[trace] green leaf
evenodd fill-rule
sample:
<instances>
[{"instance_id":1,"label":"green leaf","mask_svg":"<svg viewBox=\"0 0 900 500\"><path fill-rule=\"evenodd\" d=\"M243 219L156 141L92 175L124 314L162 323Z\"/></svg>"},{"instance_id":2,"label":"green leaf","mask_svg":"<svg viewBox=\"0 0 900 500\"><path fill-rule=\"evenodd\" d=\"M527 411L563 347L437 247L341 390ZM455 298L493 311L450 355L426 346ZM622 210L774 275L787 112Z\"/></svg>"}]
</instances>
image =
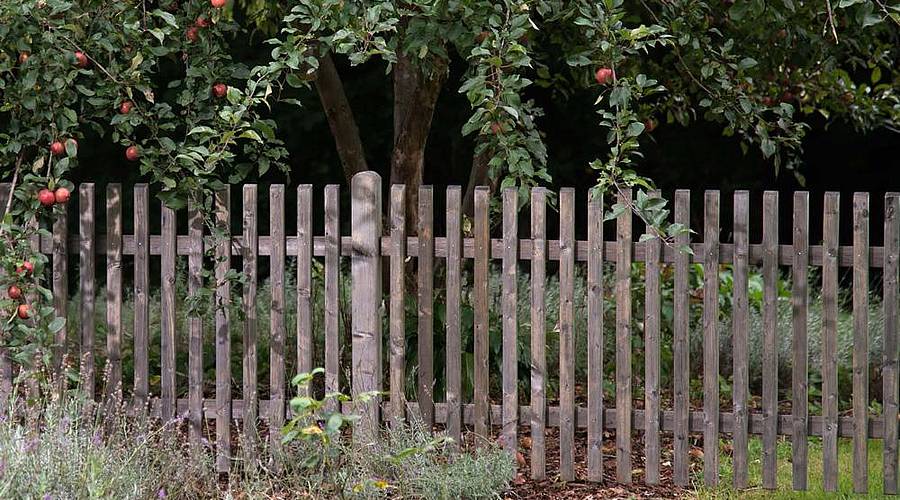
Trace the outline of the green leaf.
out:
<instances>
[{"instance_id":1,"label":"green leaf","mask_svg":"<svg viewBox=\"0 0 900 500\"><path fill-rule=\"evenodd\" d=\"M636 137L640 135L644 131L645 127L644 123L638 122L633 122L628 125L626 132L629 137Z\"/></svg>"},{"instance_id":2,"label":"green leaf","mask_svg":"<svg viewBox=\"0 0 900 500\"><path fill-rule=\"evenodd\" d=\"M741 69L748 69L753 67L757 65L758 63L756 60L750 57L745 57L738 63L738 67Z\"/></svg>"},{"instance_id":3,"label":"green leaf","mask_svg":"<svg viewBox=\"0 0 900 500\"><path fill-rule=\"evenodd\" d=\"M163 11L159 9L155 9L151 14L164 20L168 24L174 28L178 28L177 20L174 15L168 12Z\"/></svg>"}]
</instances>

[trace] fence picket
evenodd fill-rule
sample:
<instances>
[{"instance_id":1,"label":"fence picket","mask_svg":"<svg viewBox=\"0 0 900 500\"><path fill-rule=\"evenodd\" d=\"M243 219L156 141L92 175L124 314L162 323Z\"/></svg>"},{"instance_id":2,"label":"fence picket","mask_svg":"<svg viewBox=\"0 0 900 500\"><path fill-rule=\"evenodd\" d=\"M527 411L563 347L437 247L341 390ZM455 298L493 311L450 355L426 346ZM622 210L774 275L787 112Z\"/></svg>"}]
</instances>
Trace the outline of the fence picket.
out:
<instances>
[{"instance_id":1,"label":"fence picket","mask_svg":"<svg viewBox=\"0 0 900 500\"><path fill-rule=\"evenodd\" d=\"M134 291L134 403L137 411L142 413L146 411L149 403L149 292L149 187L145 184L138 184L134 188Z\"/></svg>"},{"instance_id":2,"label":"fence picket","mask_svg":"<svg viewBox=\"0 0 900 500\"><path fill-rule=\"evenodd\" d=\"M459 186L452 186L447 188L447 218L446 225L447 247L446 276L446 372L447 433L456 443L460 443L462 438L462 413L461 406L462 384L461 300L461 190ZM403 350L403 341L401 336L399 348ZM402 213L403 203L398 208Z\"/></svg>"},{"instance_id":3,"label":"fence picket","mask_svg":"<svg viewBox=\"0 0 900 500\"><path fill-rule=\"evenodd\" d=\"M733 304L733 409L735 424L733 436L733 484L736 489L742 489L748 487L748 442L749 420L748 410L749 398L749 304L748 293L749 221L749 192L737 190L734 194L734 246L733 287L734 291Z\"/></svg>"},{"instance_id":4,"label":"fence picket","mask_svg":"<svg viewBox=\"0 0 900 500\"><path fill-rule=\"evenodd\" d=\"M883 416L885 421L883 458L884 476L884 494L897 494L898 486L898 391L900 387L898 383L898 323L898 271L900 264L900 225L898 225L898 210L900 210L900 193L888 193L885 197L884 240L884 272L883 285L884 331L883 382L884 406Z\"/></svg>"},{"instance_id":5,"label":"fence picket","mask_svg":"<svg viewBox=\"0 0 900 500\"><path fill-rule=\"evenodd\" d=\"M793 353L792 366L792 477L794 490L807 490L808 428L808 346L807 333L808 311L808 256L809 238L808 233L809 217L808 213L809 197L808 192L795 192L794 197L793 226L792 303L792 349Z\"/></svg>"},{"instance_id":6,"label":"fence picket","mask_svg":"<svg viewBox=\"0 0 900 500\"><path fill-rule=\"evenodd\" d=\"M89 399L93 397L95 385L94 347L95 321L95 269L94 260L95 256L94 247L95 223L94 196L94 184L90 183L80 184L79 191L80 214L79 233L80 238L79 259L81 306L80 310L81 328L80 374L83 387L87 391Z\"/></svg>"},{"instance_id":7,"label":"fence picket","mask_svg":"<svg viewBox=\"0 0 900 500\"><path fill-rule=\"evenodd\" d=\"M313 355L312 282L313 234L312 223L312 185L304 184L297 187L297 319L297 373L310 373L313 369Z\"/></svg>"},{"instance_id":8,"label":"fence picket","mask_svg":"<svg viewBox=\"0 0 900 500\"><path fill-rule=\"evenodd\" d=\"M199 311L195 311L189 316L188 323L188 381L188 392L189 438L192 446L199 446L202 437L203 411L203 322ZM202 287L202 274L204 250L202 214L196 202L191 200L188 207L189 217L188 235L190 243L190 253L188 259L188 295L193 298L199 294Z\"/></svg>"},{"instance_id":9,"label":"fence picket","mask_svg":"<svg viewBox=\"0 0 900 500\"><path fill-rule=\"evenodd\" d=\"M430 430L434 425L434 399L433 395L434 377L433 308L434 296L433 292L434 272L433 191L432 186L421 186L419 190L418 203L418 225L417 230L419 247L418 258L418 289L417 312L418 383L417 398L423 424Z\"/></svg>"},{"instance_id":10,"label":"fence picket","mask_svg":"<svg viewBox=\"0 0 900 500\"><path fill-rule=\"evenodd\" d=\"M854 423L853 450L853 492L858 493L866 493L868 488L868 397L868 339L869 227L869 197L867 193L855 193L853 200L853 246L854 250L853 275L853 299L852 310L854 338L852 362L853 368L853 391L852 404Z\"/></svg>"},{"instance_id":11,"label":"fence picket","mask_svg":"<svg viewBox=\"0 0 900 500\"><path fill-rule=\"evenodd\" d=\"M285 282L284 276L286 247L285 236L285 185L271 185L269 194L270 222L270 284L271 294L270 317L270 354L269 358L270 376L270 404L269 425L276 430L283 426L285 417L285 356L286 332L284 312L285 300L284 286ZM281 438L278 433L272 431L270 446L276 449L280 448Z\"/></svg>"},{"instance_id":12,"label":"fence picket","mask_svg":"<svg viewBox=\"0 0 900 500\"><path fill-rule=\"evenodd\" d=\"M822 410L824 421L822 444L823 462L823 489L828 492L836 492L838 485L838 389L837 358L838 285L839 210L840 194L836 192L825 193L824 204L823 231L823 259L822 280L823 320L822 343Z\"/></svg>"},{"instance_id":13,"label":"fence picket","mask_svg":"<svg viewBox=\"0 0 900 500\"><path fill-rule=\"evenodd\" d=\"M474 243L475 255L473 283L474 310L474 430L479 436L488 437L490 432L489 421L490 416L488 359L489 355L489 332L488 328L489 314L488 294L490 246L489 221L489 192L487 187L479 186L475 191L474 208L475 212L474 231Z\"/></svg>"},{"instance_id":14,"label":"fence picket","mask_svg":"<svg viewBox=\"0 0 900 500\"><path fill-rule=\"evenodd\" d=\"M503 399L502 426L501 433L503 445L514 456L517 446L518 409L517 334L517 306L518 212L518 197L516 187L503 188L502 195L503 228L502 293L502 385Z\"/></svg>"},{"instance_id":15,"label":"fence picket","mask_svg":"<svg viewBox=\"0 0 900 500\"><path fill-rule=\"evenodd\" d=\"M686 486L690 483L689 472L690 458L689 425L690 403L689 391L690 365L689 320L690 322L688 288L690 255L683 250L679 250L675 257L674 285L673 364L674 368L673 381L673 401L675 417L674 442L674 483L680 486ZM686 190L677 190L675 194L674 213L675 222L688 229L690 228L690 192ZM680 249L690 243L690 234L686 232L676 236L676 246Z\"/></svg>"},{"instance_id":16,"label":"fence picket","mask_svg":"<svg viewBox=\"0 0 900 500\"><path fill-rule=\"evenodd\" d=\"M531 192L531 228L532 248L531 271L531 392L530 400L531 416L530 424L532 441L531 460L532 479L541 480L546 477L545 436L546 408L546 348L545 325L545 289L547 244L546 239L546 190L542 188L533 188Z\"/></svg>"},{"instance_id":17,"label":"fence picket","mask_svg":"<svg viewBox=\"0 0 900 500\"><path fill-rule=\"evenodd\" d=\"M395 426L404 422L406 409L405 392L406 341L405 336L405 300L406 232L405 209L405 185L393 185L391 192L391 208L390 315L390 396L392 407L392 421ZM448 285L448 303L450 293ZM448 395L448 405L450 400Z\"/></svg>"},{"instance_id":18,"label":"fence picket","mask_svg":"<svg viewBox=\"0 0 900 500\"><path fill-rule=\"evenodd\" d=\"M560 478L564 481L573 481L575 477L574 463L575 449L575 366L574 311L574 267L575 260L574 215L574 188L565 188L560 191L560 236L559 251L560 255L559 282L559 337L560 373L559 377L560 409L559 422L560 456Z\"/></svg>"},{"instance_id":19,"label":"fence picket","mask_svg":"<svg viewBox=\"0 0 900 500\"><path fill-rule=\"evenodd\" d=\"M645 405L644 410L645 426L644 433L645 455L645 482L650 485L659 484L660 476L660 394L659 390L660 374L660 271L661 240L653 234L649 226L646 232L653 237L645 241L645 300L644 323ZM658 192L652 192L649 196L656 199L660 196Z\"/></svg>"},{"instance_id":20,"label":"fence picket","mask_svg":"<svg viewBox=\"0 0 900 500\"><path fill-rule=\"evenodd\" d=\"M603 197L592 193L588 203L588 248L587 277L587 343L588 369L587 394L588 416L587 439L588 481L600 482L603 477L603 381L604 377L603 364L603 221Z\"/></svg>"},{"instance_id":21,"label":"fence picket","mask_svg":"<svg viewBox=\"0 0 900 500\"><path fill-rule=\"evenodd\" d=\"M616 291L616 409L616 473L618 482L628 484L632 482L632 444L631 440L632 396L631 324L631 289L632 237L632 214L631 210L632 194L631 190L621 191L618 197L618 204L626 207L617 219Z\"/></svg>"},{"instance_id":22,"label":"fence picket","mask_svg":"<svg viewBox=\"0 0 900 500\"><path fill-rule=\"evenodd\" d=\"M324 299L325 375L325 393L335 393L340 391L340 345L339 318L340 298L339 294L341 241L340 225L340 187L336 185L327 185L325 189L325 248L324 263L325 295ZM337 409L335 400L329 399L326 407L330 412Z\"/></svg>"},{"instance_id":23,"label":"fence picket","mask_svg":"<svg viewBox=\"0 0 900 500\"><path fill-rule=\"evenodd\" d=\"M257 341L258 337L257 333L258 251L258 187L255 183L243 186L242 199L243 244L242 251L244 282L242 299L244 307L242 373L244 410L243 427L246 451L249 461L253 464L256 460L258 405L258 381L257 366L258 362Z\"/></svg>"},{"instance_id":24,"label":"fence picket","mask_svg":"<svg viewBox=\"0 0 900 500\"><path fill-rule=\"evenodd\" d=\"M232 405L231 392L231 342L229 329L230 317L229 305L230 301L230 284L226 276L231 264L230 211L230 192L226 189L215 194L215 222L219 235L215 250L216 261L214 274L216 282L215 333L216 357L215 367L216 375L216 467L218 472L226 473L230 470Z\"/></svg>"},{"instance_id":25,"label":"fence picket","mask_svg":"<svg viewBox=\"0 0 900 500\"><path fill-rule=\"evenodd\" d=\"M107 363L109 371L107 381L106 395L111 401L114 396L121 396L122 388L122 307L122 189L120 184L109 184L107 188L107 212L106 216L107 232L107 246L106 250L107 266L106 287L107 291L106 304L107 344Z\"/></svg>"},{"instance_id":26,"label":"fence picket","mask_svg":"<svg viewBox=\"0 0 900 500\"><path fill-rule=\"evenodd\" d=\"M777 287L779 254L778 237L778 211L779 197L777 191L765 191L763 201L763 325L762 382L762 405L764 426L762 439L763 445L762 461L763 477L763 488L772 490L777 488L777 460L776 449L778 434L778 356Z\"/></svg>"},{"instance_id":27,"label":"fence picket","mask_svg":"<svg viewBox=\"0 0 900 500\"><path fill-rule=\"evenodd\" d=\"M704 413L703 467L704 485L714 486L718 483L719 387L719 318L718 296L719 286L719 239L720 227L719 218L720 196L718 191L709 190L705 192L704 208L704 227L703 300L703 399Z\"/></svg>"},{"instance_id":28,"label":"fence picket","mask_svg":"<svg viewBox=\"0 0 900 500\"><path fill-rule=\"evenodd\" d=\"M175 325L176 318L175 303L175 274L176 252L176 212L163 204L161 208L161 318L161 343L160 347L161 369L160 389L161 403L161 414L163 421L167 422L175 418L176 408L176 368L175 364L176 354Z\"/></svg>"},{"instance_id":29,"label":"fence picket","mask_svg":"<svg viewBox=\"0 0 900 500\"><path fill-rule=\"evenodd\" d=\"M68 303L68 226L67 220L68 210L68 204L62 204L54 216L53 231L52 286L54 310L57 317L66 318ZM57 390L60 394L66 383L65 375L61 371L66 353L67 327L65 323L54 336L53 361L53 374L56 378Z\"/></svg>"},{"instance_id":30,"label":"fence picket","mask_svg":"<svg viewBox=\"0 0 900 500\"><path fill-rule=\"evenodd\" d=\"M8 350L5 348L0 348L0 398L4 401L8 401L9 397L12 392L13 366ZM13 195L11 183L0 183L0 206L4 210ZM0 405L0 416L6 416L7 409L7 405ZM4 269L0 268L0 278L5 274Z\"/></svg>"}]
</instances>

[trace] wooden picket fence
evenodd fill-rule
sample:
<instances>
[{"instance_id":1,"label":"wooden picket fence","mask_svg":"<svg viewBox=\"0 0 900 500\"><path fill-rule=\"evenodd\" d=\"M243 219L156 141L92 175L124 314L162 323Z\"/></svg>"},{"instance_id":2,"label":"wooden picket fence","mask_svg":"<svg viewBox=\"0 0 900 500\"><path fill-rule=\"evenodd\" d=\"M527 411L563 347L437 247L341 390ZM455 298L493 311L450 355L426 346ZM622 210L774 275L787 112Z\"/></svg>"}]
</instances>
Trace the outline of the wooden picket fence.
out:
<instances>
[{"instance_id":1,"label":"wooden picket fence","mask_svg":"<svg viewBox=\"0 0 900 500\"><path fill-rule=\"evenodd\" d=\"M660 482L661 432L674 435L673 474L675 484L689 485L690 435L703 433L703 483L715 486L719 475L719 438L728 434L733 441L734 487L748 487L748 436L762 435L763 488L776 488L776 441L783 435L792 441L793 489L808 489L808 436L822 437L824 490L835 491L838 483L838 437L853 438L853 490L866 492L868 474L867 439L884 439L884 493L898 492L898 258L900 254L900 193L885 196L884 246L869 246L869 194L857 192L853 198L853 245L839 246L839 194L825 193L822 244L810 244L808 192L793 193L793 241L781 245L778 235L779 193L763 193L761 243L749 242L750 198L748 191L735 191L733 226L720 224L720 192L705 191L702 242L691 242L689 235L678 236L676 245L691 245L693 256L655 239L636 241L630 211L617 217L615 235L603 235L603 199L591 198L587 205L587 241L575 241L575 191L569 187L558 192L559 240L547 239L547 189L532 189L530 238L519 238L517 194L514 190L502 190L502 238L491 238L490 193L486 187L475 190L472 237L464 237L460 187L446 188L446 236L435 237L432 186L418 191L418 226L406 228L404 186L392 186L384 218L381 177L371 171L355 175L351 187L351 236L341 236L339 186L326 186L323 211L313 211L313 187L298 186L296 235L285 235L285 186L269 187L269 236L258 235L257 185L243 185L242 235L234 235L217 245L216 277L224 278L233 257L240 257L248 285L243 288L244 321L242 399L232 399L228 308L216 308L215 319L191 317L187 332L176 332L175 271L178 257L188 256L189 294L198 292L204 252L204 228L199 212L190 206L188 235L176 234L176 212L162 207L160 235L149 235L149 189L145 184L133 187L134 235L123 234L123 190L117 183L106 186L106 234L97 234L94 184L79 186L79 229L70 236L64 214L54 223L52 237L34 243L52 258L52 286L57 309L64 312L68 295L66 254L79 254L81 332L60 331L60 345L69 334L80 337L83 376L89 389L96 385L94 333L95 255L106 255L107 343L111 387L122 380L122 255L134 255L134 368L133 399L166 420L187 412L191 440L200 440L204 419L215 419L219 470L229 471L232 420L240 420L249 432L263 419L275 429L287 418L285 358L286 329L284 288L286 256L296 257L296 365L301 372L313 369L312 260L324 257L324 358L326 391L340 390L339 283L341 257L351 258L352 394L385 390L385 398L351 408L364 415L355 434L360 440L374 437L378 423L400 421L413 414L430 424L443 424L449 436L459 440L467 424L484 436L497 426L506 446L515 448L521 424L528 425L532 440L530 467L535 479L546 476L546 428L558 427L560 479L575 480L575 429L587 428L587 480L602 481L604 430L615 430L616 481L632 482L632 431L643 432L646 483ZM837 356L838 273L841 266L853 268L853 412L848 416L838 414ZM868 414L868 293L870 268L883 268L884 304L883 414ZM809 416L807 321L809 295L807 274L810 266L821 268L824 313L821 416ZM780 267L793 269L791 414L779 414L777 365L777 317L777 277ZM719 388L719 264L733 264L733 409L721 412ZM750 265L762 268L764 284L761 412L750 412L748 273ZM691 409L689 397L689 264L703 265L702 367L703 409ZM531 263L531 399L524 405L517 396L517 276L521 260ZM269 257L271 286L270 399L259 400L256 339L257 257ZM662 408L660 380L660 282L662 265L674 266L674 381L671 408ZM545 320L546 265L559 262L559 401L548 405ZM642 408L632 406L632 262L645 262L644 397ZM502 401L489 399L489 273L492 260L502 261ZM162 338L161 393L156 399L148 391L149 260L160 255ZM417 402L405 401L405 274L410 257L417 263L418 337ZM462 395L461 276L465 259L474 259L474 395ZM434 268L436 259L443 259L446 272L446 394L434 395L433 335ZM587 346L588 377L579 382L575 374L574 267L587 265ZM604 263L615 264L615 352L611 360L603 353ZM215 322L216 397L202 394L203 322ZM176 336L188 336L188 399L176 399ZM674 194L674 221L690 227L690 192L681 189ZM603 363L615 363L615 406L603 405ZM216 220L226 225L232 215L228 191L216 197ZM389 258L389 301L383 301L382 258ZM586 386L587 406L576 405L575 384ZM313 215L324 217L324 236L313 235ZM231 297L227 279L215 292L223 303ZM389 327L383 355L382 318L387 314ZM723 228L734 236L732 243L719 241ZM617 201L628 205L631 194L623 191ZM0 201L10 193L7 185L0 187Z\"/></svg>"}]
</instances>

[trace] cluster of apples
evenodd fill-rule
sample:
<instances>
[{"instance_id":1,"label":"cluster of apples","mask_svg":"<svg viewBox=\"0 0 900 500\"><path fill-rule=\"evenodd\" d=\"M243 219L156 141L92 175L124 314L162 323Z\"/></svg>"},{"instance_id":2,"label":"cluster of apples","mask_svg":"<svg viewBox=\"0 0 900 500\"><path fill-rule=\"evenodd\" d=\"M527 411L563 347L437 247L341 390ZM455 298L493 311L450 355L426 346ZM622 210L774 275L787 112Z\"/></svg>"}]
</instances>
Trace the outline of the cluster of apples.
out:
<instances>
[{"instance_id":1,"label":"cluster of apples","mask_svg":"<svg viewBox=\"0 0 900 500\"><path fill-rule=\"evenodd\" d=\"M53 191L46 188L39 191L37 195L38 200L42 206L48 208L52 207L56 204L63 204L67 203L70 197L70 191L64 187L60 187Z\"/></svg>"},{"instance_id":2,"label":"cluster of apples","mask_svg":"<svg viewBox=\"0 0 900 500\"><path fill-rule=\"evenodd\" d=\"M14 284L7 289L7 295L9 299L18 302L22 301L24 296L22 289L18 286ZM30 276L34 270L34 266L31 262L26 260L16 269L17 274L21 276ZM29 305L21 302L17 307L16 314L22 320L28 319L31 315L31 309Z\"/></svg>"},{"instance_id":3,"label":"cluster of apples","mask_svg":"<svg viewBox=\"0 0 900 500\"><path fill-rule=\"evenodd\" d=\"M186 30L185 36L190 43L196 42L199 38L199 33L200 29L207 28L209 25L209 19L203 16L199 16L196 20L195 23ZM218 9L224 7L226 0L210 0L211 7Z\"/></svg>"}]
</instances>

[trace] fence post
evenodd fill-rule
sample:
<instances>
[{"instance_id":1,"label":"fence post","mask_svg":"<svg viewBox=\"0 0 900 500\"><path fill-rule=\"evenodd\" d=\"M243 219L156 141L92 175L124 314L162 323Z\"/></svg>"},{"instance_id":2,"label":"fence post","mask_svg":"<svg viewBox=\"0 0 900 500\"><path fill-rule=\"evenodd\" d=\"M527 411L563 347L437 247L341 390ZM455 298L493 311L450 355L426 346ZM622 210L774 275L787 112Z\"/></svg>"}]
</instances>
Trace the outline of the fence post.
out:
<instances>
[{"instance_id":1,"label":"fence post","mask_svg":"<svg viewBox=\"0 0 900 500\"><path fill-rule=\"evenodd\" d=\"M352 202L351 211L351 234L352 238L351 259L352 291L351 303L352 311L352 395L355 401L361 393L381 390L381 354L382 336L381 325L382 315L379 311L382 302L380 245L381 227L381 178L376 172L361 172L354 176L351 183ZM362 414L354 439L360 445L375 439L378 423L380 398L374 398L366 404L353 406Z\"/></svg>"}]
</instances>

